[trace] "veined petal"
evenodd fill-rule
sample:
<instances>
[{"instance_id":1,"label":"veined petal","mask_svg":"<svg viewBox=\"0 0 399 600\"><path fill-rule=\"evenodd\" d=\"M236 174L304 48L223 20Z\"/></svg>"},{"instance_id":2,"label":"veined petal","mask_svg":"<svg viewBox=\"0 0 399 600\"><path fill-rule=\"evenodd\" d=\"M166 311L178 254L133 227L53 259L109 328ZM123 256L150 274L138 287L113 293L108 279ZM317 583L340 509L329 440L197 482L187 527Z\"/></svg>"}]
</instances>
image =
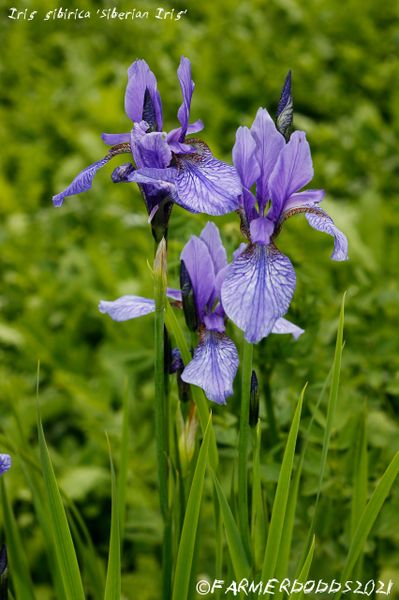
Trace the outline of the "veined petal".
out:
<instances>
[{"instance_id":1,"label":"veined petal","mask_svg":"<svg viewBox=\"0 0 399 600\"><path fill-rule=\"evenodd\" d=\"M346 237L335 225L331 218L326 212L319 208L305 214L310 226L319 231L324 232L330 235L334 238L334 249L331 258L336 261L343 261L348 260L348 242Z\"/></svg>"},{"instance_id":2,"label":"veined petal","mask_svg":"<svg viewBox=\"0 0 399 600\"><path fill-rule=\"evenodd\" d=\"M189 123L191 100L195 85L191 77L191 67L190 60L183 56L182 55L179 67L177 72L180 83L183 98L183 102L178 111L178 116L181 126L181 130L179 138L179 141L183 142L186 135Z\"/></svg>"},{"instance_id":3,"label":"veined petal","mask_svg":"<svg viewBox=\"0 0 399 600\"><path fill-rule=\"evenodd\" d=\"M270 191L269 180L278 158L285 145L285 141L281 133L277 130L273 120L266 109L259 108L251 129L251 133L255 140L256 144L256 157L260 167L260 175L257 180L256 194L259 204L261 214L267 202L270 198Z\"/></svg>"},{"instance_id":4,"label":"veined petal","mask_svg":"<svg viewBox=\"0 0 399 600\"><path fill-rule=\"evenodd\" d=\"M200 234L200 239L206 244L214 265L215 276L227 265L227 255L221 239L218 227L212 222L208 222Z\"/></svg>"},{"instance_id":5,"label":"veined petal","mask_svg":"<svg viewBox=\"0 0 399 600\"><path fill-rule=\"evenodd\" d=\"M135 169L132 163L125 163L117 167L116 167L112 173L111 178L114 183L129 182L129 176Z\"/></svg>"},{"instance_id":6,"label":"veined petal","mask_svg":"<svg viewBox=\"0 0 399 600\"><path fill-rule=\"evenodd\" d=\"M154 300L142 297L131 295L125 295L114 301L100 301L99 306L99 312L108 314L114 321L125 321L146 315L155 311L155 304Z\"/></svg>"},{"instance_id":7,"label":"veined petal","mask_svg":"<svg viewBox=\"0 0 399 600\"><path fill-rule=\"evenodd\" d=\"M232 150L233 162L236 169L240 177L242 183L244 187L249 189L253 185L260 175L260 166L256 156L257 152L257 146L255 140L250 131L247 127L239 127L237 130L235 143Z\"/></svg>"},{"instance_id":8,"label":"veined petal","mask_svg":"<svg viewBox=\"0 0 399 600\"><path fill-rule=\"evenodd\" d=\"M309 145L306 139L305 133L301 131L295 131L291 136L289 142L285 144L279 155L269 181L269 191L272 202L272 205L269 216L272 220L277 221L285 207L285 204L289 197L310 182L313 177L313 167Z\"/></svg>"},{"instance_id":9,"label":"veined petal","mask_svg":"<svg viewBox=\"0 0 399 600\"><path fill-rule=\"evenodd\" d=\"M298 326L283 318L279 318L275 323L272 329L272 333L279 334L291 334L296 341L304 332L304 330Z\"/></svg>"},{"instance_id":10,"label":"veined petal","mask_svg":"<svg viewBox=\"0 0 399 600\"><path fill-rule=\"evenodd\" d=\"M9 470L11 466L11 457L7 454L0 454L0 475L5 472Z\"/></svg>"},{"instance_id":11,"label":"veined petal","mask_svg":"<svg viewBox=\"0 0 399 600\"><path fill-rule=\"evenodd\" d=\"M111 156L108 156L94 163L87 167L77 175L69 186L63 191L52 198L53 203L55 207L60 207L66 197L86 191L91 188L93 179L97 171L110 161Z\"/></svg>"},{"instance_id":12,"label":"veined petal","mask_svg":"<svg viewBox=\"0 0 399 600\"><path fill-rule=\"evenodd\" d=\"M139 122L149 115L144 115L145 111L146 100L146 89L152 102L156 123L148 123L152 128L156 127L160 132L162 129L162 106L160 96L157 90L157 82L155 77L144 60L140 59L135 61L128 69L128 82L125 95L125 110L130 119L134 122Z\"/></svg>"},{"instance_id":13,"label":"veined petal","mask_svg":"<svg viewBox=\"0 0 399 600\"><path fill-rule=\"evenodd\" d=\"M212 295L214 290L215 280L215 272L212 258L205 242L196 236L192 236L183 249L181 255L181 259L184 263L189 275L194 293L198 318L202 322L208 302Z\"/></svg>"},{"instance_id":14,"label":"veined petal","mask_svg":"<svg viewBox=\"0 0 399 600\"><path fill-rule=\"evenodd\" d=\"M103 133L101 137L105 144L109 145L110 146L118 145L118 144L130 142L130 133L113 134Z\"/></svg>"},{"instance_id":15,"label":"veined petal","mask_svg":"<svg viewBox=\"0 0 399 600\"><path fill-rule=\"evenodd\" d=\"M193 358L190 363L186 366L181 376L183 381L190 384L196 385L202 388L209 399L219 404L226 404L226 398L233 394L233 383L238 367L238 355L236 347L230 338L223 334L212 331L205 331L203 338L195 350Z\"/></svg>"},{"instance_id":16,"label":"veined petal","mask_svg":"<svg viewBox=\"0 0 399 600\"><path fill-rule=\"evenodd\" d=\"M178 153L182 153L187 152L186 148L190 149L190 146L179 141L181 137L181 133L182 129L180 127L170 131L167 135L167 141L171 148L173 152ZM188 125L187 128L186 135L192 134L201 131L204 127L203 121L199 119L193 123Z\"/></svg>"},{"instance_id":17,"label":"veined petal","mask_svg":"<svg viewBox=\"0 0 399 600\"><path fill-rule=\"evenodd\" d=\"M289 259L272 244L264 246L260 245L251 245L234 259L230 266L222 287L221 297L224 310L229 318L244 331L246 339L250 342L256 343L269 334L278 318L284 315L287 311L295 289L296 281L295 272Z\"/></svg>"},{"instance_id":18,"label":"veined petal","mask_svg":"<svg viewBox=\"0 0 399 600\"><path fill-rule=\"evenodd\" d=\"M215 158L204 142L195 141L196 153L184 155L176 155L177 169L177 175L175 180L176 190L175 202L190 211L214 215L224 215L239 208L239 199L242 189L241 183L235 168Z\"/></svg>"}]
</instances>

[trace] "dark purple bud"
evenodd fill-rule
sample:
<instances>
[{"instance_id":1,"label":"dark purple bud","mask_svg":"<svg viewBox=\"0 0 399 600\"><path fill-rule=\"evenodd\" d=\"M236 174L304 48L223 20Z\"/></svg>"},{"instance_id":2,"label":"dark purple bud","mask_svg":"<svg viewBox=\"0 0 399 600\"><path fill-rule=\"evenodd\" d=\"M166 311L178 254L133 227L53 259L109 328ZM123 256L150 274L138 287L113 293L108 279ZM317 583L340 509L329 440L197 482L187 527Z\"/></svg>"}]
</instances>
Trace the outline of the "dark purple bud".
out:
<instances>
[{"instance_id":1,"label":"dark purple bud","mask_svg":"<svg viewBox=\"0 0 399 600\"><path fill-rule=\"evenodd\" d=\"M150 128L150 131L157 131L157 124L155 108L148 88L146 88L144 96L143 109L143 120L147 122Z\"/></svg>"},{"instance_id":2,"label":"dark purple bud","mask_svg":"<svg viewBox=\"0 0 399 600\"><path fill-rule=\"evenodd\" d=\"M111 176L113 182L116 183L127 182L129 181L128 176L135 170L134 166L130 163L126 163L122 165L115 168Z\"/></svg>"},{"instance_id":3,"label":"dark purple bud","mask_svg":"<svg viewBox=\"0 0 399 600\"><path fill-rule=\"evenodd\" d=\"M284 137L288 141L293 120L293 101L291 93L291 71L289 71L286 77L284 85L281 94L276 116L277 120L277 128Z\"/></svg>"},{"instance_id":4,"label":"dark purple bud","mask_svg":"<svg viewBox=\"0 0 399 600\"><path fill-rule=\"evenodd\" d=\"M183 310L187 326L192 331L196 331L199 325L194 292L190 276L183 260L180 261L180 286L182 294L182 298Z\"/></svg>"},{"instance_id":5,"label":"dark purple bud","mask_svg":"<svg viewBox=\"0 0 399 600\"><path fill-rule=\"evenodd\" d=\"M157 201L159 202L158 207L151 220L151 227L153 238L157 244L163 238L167 239L169 219L172 211L173 203L168 193L165 198L165 192L161 191L158 195ZM144 195L146 199L145 188L149 186L142 186ZM146 200L147 208L149 208L149 204Z\"/></svg>"},{"instance_id":6,"label":"dark purple bud","mask_svg":"<svg viewBox=\"0 0 399 600\"><path fill-rule=\"evenodd\" d=\"M249 417L249 424L251 428L256 427L258 421L259 415L259 389L258 380L255 371L252 371L251 382L250 398Z\"/></svg>"},{"instance_id":7,"label":"dark purple bud","mask_svg":"<svg viewBox=\"0 0 399 600\"><path fill-rule=\"evenodd\" d=\"M8 596L8 563L6 546L7 545L3 544L0 550L0 600L7 600Z\"/></svg>"},{"instance_id":8,"label":"dark purple bud","mask_svg":"<svg viewBox=\"0 0 399 600\"><path fill-rule=\"evenodd\" d=\"M175 373L184 369L184 365L181 356L180 352L178 348L174 348L172 351L171 356L170 370L169 371L170 374Z\"/></svg>"}]
</instances>

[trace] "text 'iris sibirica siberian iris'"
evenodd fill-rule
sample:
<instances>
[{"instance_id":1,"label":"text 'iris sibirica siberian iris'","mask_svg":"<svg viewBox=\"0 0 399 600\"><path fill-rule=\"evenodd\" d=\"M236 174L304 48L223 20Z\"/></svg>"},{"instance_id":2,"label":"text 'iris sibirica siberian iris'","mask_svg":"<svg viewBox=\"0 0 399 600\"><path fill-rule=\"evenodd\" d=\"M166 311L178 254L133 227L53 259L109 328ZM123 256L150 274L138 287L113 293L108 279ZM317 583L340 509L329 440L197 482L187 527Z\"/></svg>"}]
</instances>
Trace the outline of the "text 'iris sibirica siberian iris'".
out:
<instances>
[{"instance_id":1,"label":"text 'iris sibirica siberian iris'","mask_svg":"<svg viewBox=\"0 0 399 600\"><path fill-rule=\"evenodd\" d=\"M313 168L309 145L304 132L296 130L286 142L286 136L292 120L291 78L289 73L284 87L278 111L277 128L266 109L260 108L250 129L246 127L238 127L233 154L234 164L240 176L243 187L240 212L242 229L248 241L237 253L227 273L221 292L223 307L229 318L244 331L246 339L253 343L258 342L272 331L278 319L287 312L294 293L296 282L295 272L290 260L276 248L275 240L285 220L292 215L304 212L310 226L334 237L334 250L331 258L338 261L347 260L347 239L334 224L332 220L319 206L325 191L318 189L301 190L313 179ZM255 195L251 192L252 185L256 185Z\"/></svg>"},{"instance_id":2,"label":"text 'iris sibirica siberian iris'","mask_svg":"<svg viewBox=\"0 0 399 600\"><path fill-rule=\"evenodd\" d=\"M61 206L65 197L90 189L96 172L118 154L131 153L134 161L116 168L111 176L114 182L137 182L142 192L151 221L161 207L164 214L163 220L167 220L173 201L191 212L200 212L212 215L222 215L239 208L240 180L234 167L215 158L206 144L198 139L188 139L187 135L197 133L203 129L203 121L189 122L191 102L194 86L191 76L191 66L188 58L182 57L177 73L182 91L183 102L178 111L179 127L167 133L163 131L162 104L155 77L144 60L136 60L128 70L128 82L125 95L125 112L134 124L129 133L102 135L103 141L111 147L107 155L82 171L65 190L53 197L54 206Z\"/></svg>"},{"instance_id":3,"label":"text 'iris sibirica siberian iris'","mask_svg":"<svg viewBox=\"0 0 399 600\"><path fill-rule=\"evenodd\" d=\"M226 252L221 240L218 228L209 221L199 236L192 236L181 252L182 271L181 280L182 291L168 288L167 295L179 305L184 303L184 288L187 281L193 293L194 315L190 318L191 328L198 333L199 342L194 351L193 358L185 367L181 375L182 381L201 387L209 399L219 404L225 404L226 400L233 392L233 383L239 363L237 350L235 344L226 334L226 315L220 300L220 291L229 267ZM155 311L155 302L151 299L130 295L126 295L114 301L100 301L99 310L117 321L124 321L148 314ZM290 333L296 338L304 331L280 317L273 326L272 333Z\"/></svg>"}]
</instances>

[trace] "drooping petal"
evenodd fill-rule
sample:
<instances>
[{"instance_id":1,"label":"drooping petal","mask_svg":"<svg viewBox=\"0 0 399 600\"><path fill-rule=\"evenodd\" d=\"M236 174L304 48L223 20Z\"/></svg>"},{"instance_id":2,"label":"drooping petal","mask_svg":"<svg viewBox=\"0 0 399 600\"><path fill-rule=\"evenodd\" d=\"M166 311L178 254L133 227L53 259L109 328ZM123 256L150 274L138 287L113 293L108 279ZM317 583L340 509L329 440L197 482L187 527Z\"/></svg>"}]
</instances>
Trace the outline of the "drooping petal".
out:
<instances>
[{"instance_id":1,"label":"drooping petal","mask_svg":"<svg viewBox=\"0 0 399 600\"><path fill-rule=\"evenodd\" d=\"M86 191L91 188L93 179L97 171L110 161L111 156L108 156L92 164L79 173L68 187L57 195L53 196L52 201L55 207L60 207L66 197Z\"/></svg>"},{"instance_id":2,"label":"drooping petal","mask_svg":"<svg viewBox=\"0 0 399 600\"><path fill-rule=\"evenodd\" d=\"M220 404L225 404L228 397L232 395L233 391L233 383L238 367L238 355L236 347L230 338L223 334L212 331L205 331L203 338L195 350L193 358L190 363L186 366L182 374L182 379L187 383L199 386L203 389L208 399Z\"/></svg>"},{"instance_id":3,"label":"drooping petal","mask_svg":"<svg viewBox=\"0 0 399 600\"><path fill-rule=\"evenodd\" d=\"M270 219L277 221L285 207L285 204L292 194L298 191L313 179L313 167L309 145L306 139L305 133L301 131L295 131L291 136L289 142L285 144L279 155L269 181L269 189L272 205L268 215Z\"/></svg>"},{"instance_id":4,"label":"drooping petal","mask_svg":"<svg viewBox=\"0 0 399 600\"><path fill-rule=\"evenodd\" d=\"M255 140L250 131L247 127L239 127L237 130L235 143L232 152L233 162L242 182L243 186L250 189L260 175L260 166L256 156L257 152L257 146Z\"/></svg>"},{"instance_id":5,"label":"drooping petal","mask_svg":"<svg viewBox=\"0 0 399 600\"><path fill-rule=\"evenodd\" d=\"M162 131L162 106L160 96L157 90L157 83L154 75L149 68L148 64L144 60L140 59L135 61L128 69L128 82L125 95L125 110L130 119L134 122L141 122L148 114L148 95L151 100L155 117L155 123L149 123L153 130L155 127L158 131ZM146 99L146 89L149 92ZM145 105L147 104L147 108L145 112Z\"/></svg>"},{"instance_id":6,"label":"drooping petal","mask_svg":"<svg viewBox=\"0 0 399 600\"><path fill-rule=\"evenodd\" d=\"M272 333L279 334L291 334L296 341L304 332L304 330L298 326L283 318L279 318L275 323L272 329Z\"/></svg>"},{"instance_id":7,"label":"drooping petal","mask_svg":"<svg viewBox=\"0 0 399 600\"><path fill-rule=\"evenodd\" d=\"M267 245L270 241L270 238L273 232L274 228L274 223L266 217L259 217L250 222L250 227L251 241L254 243L258 243L263 245Z\"/></svg>"},{"instance_id":8,"label":"drooping petal","mask_svg":"<svg viewBox=\"0 0 399 600\"><path fill-rule=\"evenodd\" d=\"M11 467L11 457L7 454L0 454L0 475L5 472L9 470Z\"/></svg>"},{"instance_id":9,"label":"drooping petal","mask_svg":"<svg viewBox=\"0 0 399 600\"><path fill-rule=\"evenodd\" d=\"M295 272L289 259L278 250L272 243L266 246L258 245L251 245L234 259L230 266L222 287L221 295L223 307L228 317L239 327L244 331L246 339L255 344L270 333L277 319L284 315L287 311L295 289L296 281Z\"/></svg>"},{"instance_id":10,"label":"drooping petal","mask_svg":"<svg viewBox=\"0 0 399 600\"><path fill-rule=\"evenodd\" d=\"M311 212L306 213L306 217L310 226L319 231L324 232L330 235L334 238L334 249L331 258L336 261L343 261L348 260L348 241L345 235L337 228L329 215L320 209L315 209Z\"/></svg>"},{"instance_id":11,"label":"drooping petal","mask_svg":"<svg viewBox=\"0 0 399 600\"><path fill-rule=\"evenodd\" d=\"M307 208L312 208L317 207L324 197L325 193L323 189L309 189L301 192L296 193L292 194L286 202L282 216L283 219L287 218L290 214L294 214L296 212L305 212Z\"/></svg>"},{"instance_id":12,"label":"drooping petal","mask_svg":"<svg viewBox=\"0 0 399 600\"><path fill-rule=\"evenodd\" d=\"M221 239L218 227L212 222L208 222L200 234L200 239L206 244L214 265L215 275L227 265L227 255Z\"/></svg>"},{"instance_id":13,"label":"drooping petal","mask_svg":"<svg viewBox=\"0 0 399 600\"><path fill-rule=\"evenodd\" d=\"M112 146L117 145L122 143L126 143L130 142L130 133L112 134L104 133L100 136L106 145Z\"/></svg>"},{"instance_id":14,"label":"drooping petal","mask_svg":"<svg viewBox=\"0 0 399 600\"><path fill-rule=\"evenodd\" d=\"M99 306L99 312L108 314L113 320L121 322L146 315L155 311L155 304L154 300L142 297L131 295L125 295L114 301L100 301Z\"/></svg>"},{"instance_id":15,"label":"drooping petal","mask_svg":"<svg viewBox=\"0 0 399 600\"><path fill-rule=\"evenodd\" d=\"M184 263L189 275L194 294L198 318L202 322L208 302L212 295L214 290L215 280L215 272L213 262L207 246L205 242L196 236L192 236L183 249L181 255L181 259Z\"/></svg>"},{"instance_id":16,"label":"drooping petal","mask_svg":"<svg viewBox=\"0 0 399 600\"><path fill-rule=\"evenodd\" d=\"M284 138L277 129L267 110L263 108L259 108L251 129L251 133L255 140L256 144L256 155L257 161L260 166L260 175L257 180L256 190L256 194L259 204L261 215L267 201L270 199L270 191L269 180L278 158L285 144Z\"/></svg>"},{"instance_id":17,"label":"drooping petal","mask_svg":"<svg viewBox=\"0 0 399 600\"><path fill-rule=\"evenodd\" d=\"M277 128L288 141L289 133L293 119L293 101L291 91L291 71L289 71L286 77L283 88L281 94L279 103L277 111Z\"/></svg>"},{"instance_id":18,"label":"drooping petal","mask_svg":"<svg viewBox=\"0 0 399 600\"><path fill-rule=\"evenodd\" d=\"M239 208L239 199L242 189L241 183L235 168L215 158L205 143L196 141L195 146L197 151L193 154L181 155L176 155L177 173L175 180L176 192L175 202L190 211L203 213L211 215L224 215Z\"/></svg>"}]
</instances>

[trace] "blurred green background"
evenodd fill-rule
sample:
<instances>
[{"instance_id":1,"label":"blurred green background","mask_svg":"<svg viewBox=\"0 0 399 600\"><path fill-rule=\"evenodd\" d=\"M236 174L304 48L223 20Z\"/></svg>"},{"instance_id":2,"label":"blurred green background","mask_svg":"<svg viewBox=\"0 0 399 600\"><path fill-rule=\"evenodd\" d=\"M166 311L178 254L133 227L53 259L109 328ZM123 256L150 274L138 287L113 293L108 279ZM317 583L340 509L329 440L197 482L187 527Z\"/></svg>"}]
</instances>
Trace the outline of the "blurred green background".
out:
<instances>
[{"instance_id":1,"label":"blurred green background","mask_svg":"<svg viewBox=\"0 0 399 600\"><path fill-rule=\"evenodd\" d=\"M297 343L286 337L273 336L256 348L255 359L263 388L273 399L280 436L284 439L300 389L308 381L304 428L331 365L339 305L343 292L348 289L341 395L321 510L313 576L331 578L340 574L348 540L354 439L364 414L368 425L370 491L399 446L398 396L399 390L399 269L398 133L399 129L399 4L374 0L278 0L237 2L229 0L176 1L163 7L189 11L180 20L100 21L94 11L103 7L154 11L159 3L70 2L67 7L92 10L90 21L42 20L46 11L56 7L51 1L19 2L18 9L39 10L34 21L9 20L9 5L1 0L0 183L0 451L18 439L15 411L22 419L24 432L36 453L35 404L36 370L40 359L40 399L46 432L59 483L80 509L103 561L107 555L110 515L110 485L105 430L110 434L113 451L119 450L122 399L126 386L130 391L131 423L127 529L123 555L123 585L127 597L150 600L159 596L161 522L158 507L154 440L152 366L152 316L119 325L97 311L98 299L113 299L124 293L152 296L152 280L147 261L152 261L153 245L141 196L133 185L113 185L109 177L119 158L98 173L91 191L68 199L60 210L52 208L51 197L65 187L80 170L106 153L99 134L129 130L123 104L127 68L137 57L145 58L156 75L163 100L165 130L174 128L181 94L175 73L182 53L190 58L196 87L191 116L205 121L203 136L216 156L229 160L237 126L251 123L259 105L275 111L286 72L292 68L296 128L306 129L316 171L312 186L326 188L325 207L349 238L350 262L331 262L332 239L309 228L303 216L289 220L277 244L295 263L298 282L289 317L307 331ZM15 455L7 483L41 599L51 598L49 572L31 498ZM394 579L399 584L398 520L399 484L395 485L366 547L365 578ZM295 537L299 553L311 518L325 417L322 410L316 416L318 427L305 463ZM170 231L170 282L176 286L179 252L191 234L199 232L207 217L190 215L175 206ZM236 453L238 400L235 395L225 408L213 407L227 471ZM199 566L202 572L214 578L211 509L205 507ZM263 478L272 487L276 479L281 447L271 445L268 425L264 424ZM236 215L216 219L230 253L242 241Z\"/></svg>"}]
</instances>

